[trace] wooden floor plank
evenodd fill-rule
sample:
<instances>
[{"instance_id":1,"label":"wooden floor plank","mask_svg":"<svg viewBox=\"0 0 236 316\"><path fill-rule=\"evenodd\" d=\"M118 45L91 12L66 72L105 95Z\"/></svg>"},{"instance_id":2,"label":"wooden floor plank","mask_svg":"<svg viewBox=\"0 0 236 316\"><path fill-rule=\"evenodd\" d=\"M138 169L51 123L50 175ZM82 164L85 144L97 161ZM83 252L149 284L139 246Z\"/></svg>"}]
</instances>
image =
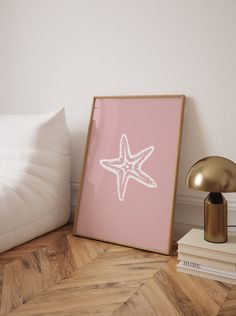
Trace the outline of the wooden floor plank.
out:
<instances>
[{"instance_id":1,"label":"wooden floor plank","mask_svg":"<svg viewBox=\"0 0 236 316\"><path fill-rule=\"evenodd\" d=\"M71 227L65 227L0 255L0 316L37 316L41 315L74 316L86 315L117 316L195 316L236 315L236 286L177 272L176 267L177 260L176 256L167 256L75 236L71 235Z\"/></svg>"},{"instance_id":2,"label":"wooden floor plank","mask_svg":"<svg viewBox=\"0 0 236 316\"><path fill-rule=\"evenodd\" d=\"M0 316L5 315L10 311L23 304L22 281L22 262L19 260L15 260L10 263L4 267L3 275L2 292L0 311Z\"/></svg>"},{"instance_id":3,"label":"wooden floor plank","mask_svg":"<svg viewBox=\"0 0 236 316\"><path fill-rule=\"evenodd\" d=\"M230 290L229 294L226 299L224 303L220 309L218 314L216 315L221 316L235 316L236 314L236 287L234 287Z\"/></svg>"},{"instance_id":4,"label":"wooden floor plank","mask_svg":"<svg viewBox=\"0 0 236 316\"><path fill-rule=\"evenodd\" d=\"M204 284L200 286L199 281L201 278L187 274L176 271L176 260L171 260L163 269L170 277L175 285L180 287L187 297L190 299L199 315L216 315L220 307L212 297L210 291L208 291ZM229 291L226 288L223 294L221 291L222 298L223 302L227 296ZM218 283L216 280L215 282L216 286Z\"/></svg>"},{"instance_id":5,"label":"wooden floor plank","mask_svg":"<svg viewBox=\"0 0 236 316\"><path fill-rule=\"evenodd\" d=\"M72 227L70 226L66 226L33 240L27 243L14 248L11 250L0 254L0 290L1 296L0 300L1 304L0 309L0 316L5 315L10 311L16 308L29 300L39 293L59 282L64 278L69 277L70 275L76 268L75 262L69 245L67 241L66 236L71 233Z\"/></svg>"},{"instance_id":6,"label":"wooden floor plank","mask_svg":"<svg viewBox=\"0 0 236 316\"><path fill-rule=\"evenodd\" d=\"M175 316L180 315L176 309L171 303L168 296L165 292L164 293L158 284L157 284L155 280L151 279L148 283L141 288L141 292L149 303L150 305L157 315L164 315Z\"/></svg>"},{"instance_id":7,"label":"wooden floor plank","mask_svg":"<svg viewBox=\"0 0 236 316\"><path fill-rule=\"evenodd\" d=\"M103 253L103 255L99 255L92 261L83 266L69 278L61 281L60 284L54 286L40 295L37 296L11 313L10 315L38 315L39 311L35 308L40 306L40 312L49 315L59 314L65 312L65 306L67 306L67 311L73 315L75 307L78 315L92 315L97 314L106 315L110 315L124 302L128 300L134 294L136 290L152 277L154 273L164 265L168 261L168 257L160 256L160 255L124 247L112 252L112 251Z\"/></svg>"},{"instance_id":8,"label":"wooden floor plank","mask_svg":"<svg viewBox=\"0 0 236 316\"><path fill-rule=\"evenodd\" d=\"M155 316L156 314L155 312L147 300L144 295L142 295L140 291L139 292L135 292L133 296L125 302L121 304L117 310L111 315L116 316L128 316L126 315L133 316Z\"/></svg>"},{"instance_id":9,"label":"wooden floor plank","mask_svg":"<svg viewBox=\"0 0 236 316\"><path fill-rule=\"evenodd\" d=\"M69 226L64 226L58 229L46 234L32 240L24 244L18 246L8 251L4 252L0 254L0 265L9 262L18 258L21 258L29 253L31 253L36 249L42 247L47 247L48 244L52 244L55 241L71 233L72 229L72 225L67 225Z\"/></svg>"}]
</instances>

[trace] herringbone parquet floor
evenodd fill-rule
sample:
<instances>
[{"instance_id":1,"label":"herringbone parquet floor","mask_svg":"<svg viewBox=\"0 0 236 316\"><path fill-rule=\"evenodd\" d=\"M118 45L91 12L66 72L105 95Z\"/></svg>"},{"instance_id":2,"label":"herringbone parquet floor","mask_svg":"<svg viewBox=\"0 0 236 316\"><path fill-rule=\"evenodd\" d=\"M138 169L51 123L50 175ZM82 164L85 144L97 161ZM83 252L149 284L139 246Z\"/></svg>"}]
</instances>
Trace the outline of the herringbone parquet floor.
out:
<instances>
[{"instance_id":1,"label":"herringbone parquet floor","mask_svg":"<svg viewBox=\"0 0 236 316\"><path fill-rule=\"evenodd\" d=\"M45 315L69 316L74 315L129 316L148 316L161 315L165 316L178 315L195 316L208 315L236 315L236 287L228 284L192 276L177 272L175 268L177 260L175 256L166 256L139 250L106 243L77 237L70 235L71 227L65 227L0 255L0 301L1 305L0 316L11 315L22 316Z\"/></svg>"}]
</instances>

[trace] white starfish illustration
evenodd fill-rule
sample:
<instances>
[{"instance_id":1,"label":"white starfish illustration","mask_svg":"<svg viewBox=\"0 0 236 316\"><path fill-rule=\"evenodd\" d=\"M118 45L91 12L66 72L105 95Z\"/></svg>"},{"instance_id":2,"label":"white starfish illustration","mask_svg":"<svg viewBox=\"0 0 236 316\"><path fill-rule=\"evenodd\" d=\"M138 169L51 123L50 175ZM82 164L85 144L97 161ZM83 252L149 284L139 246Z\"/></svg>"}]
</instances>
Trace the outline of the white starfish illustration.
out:
<instances>
[{"instance_id":1,"label":"white starfish illustration","mask_svg":"<svg viewBox=\"0 0 236 316\"><path fill-rule=\"evenodd\" d=\"M154 146L148 147L135 154L131 154L127 137L124 133L120 140L119 156L118 158L106 160L102 159L100 161L101 166L107 170L116 174L117 182L117 188L119 200L123 202L125 195L127 186L129 179L133 179L149 188L156 188L157 186L156 182L147 174L142 170L142 166L144 162L148 159L154 150Z\"/></svg>"}]
</instances>

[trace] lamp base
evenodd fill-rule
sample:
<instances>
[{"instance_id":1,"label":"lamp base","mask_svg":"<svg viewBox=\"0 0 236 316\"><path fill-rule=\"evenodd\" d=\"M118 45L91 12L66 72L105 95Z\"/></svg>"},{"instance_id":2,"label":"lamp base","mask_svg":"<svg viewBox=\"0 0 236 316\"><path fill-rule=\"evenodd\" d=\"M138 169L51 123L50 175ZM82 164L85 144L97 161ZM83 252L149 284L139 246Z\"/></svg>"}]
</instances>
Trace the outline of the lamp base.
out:
<instances>
[{"instance_id":1,"label":"lamp base","mask_svg":"<svg viewBox=\"0 0 236 316\"><path fill-rule=\"evenodd\" d=\"M206 198L204 202L204 239L209 242L216 243L223 243L227 241L227 202L221 193L211 192Z\"/></svg>"}]
</instances>

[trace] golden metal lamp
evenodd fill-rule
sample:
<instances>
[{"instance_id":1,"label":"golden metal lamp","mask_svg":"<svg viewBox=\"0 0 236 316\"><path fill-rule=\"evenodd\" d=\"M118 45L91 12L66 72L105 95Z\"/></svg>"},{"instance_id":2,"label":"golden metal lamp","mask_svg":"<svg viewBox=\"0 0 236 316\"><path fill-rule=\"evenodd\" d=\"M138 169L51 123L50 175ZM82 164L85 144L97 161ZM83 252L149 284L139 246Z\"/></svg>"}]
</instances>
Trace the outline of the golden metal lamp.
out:
<instances>
[{"instance_id":1,"label":"golden metal lamp","mask_svg":"<svg viewBox=\"0 0 236 316\"><path fill-rule=\"evenodd\" d=\"M186 185L191 189L210 192L204 202L204 239L210 242L217 243L223 243L227 241L227 202L221 192L236 192L236 164L232 161L223 157L217 156L210 156L202 159L194 164L189 171L186 180Z\"/></svg>"}]
</instances>

